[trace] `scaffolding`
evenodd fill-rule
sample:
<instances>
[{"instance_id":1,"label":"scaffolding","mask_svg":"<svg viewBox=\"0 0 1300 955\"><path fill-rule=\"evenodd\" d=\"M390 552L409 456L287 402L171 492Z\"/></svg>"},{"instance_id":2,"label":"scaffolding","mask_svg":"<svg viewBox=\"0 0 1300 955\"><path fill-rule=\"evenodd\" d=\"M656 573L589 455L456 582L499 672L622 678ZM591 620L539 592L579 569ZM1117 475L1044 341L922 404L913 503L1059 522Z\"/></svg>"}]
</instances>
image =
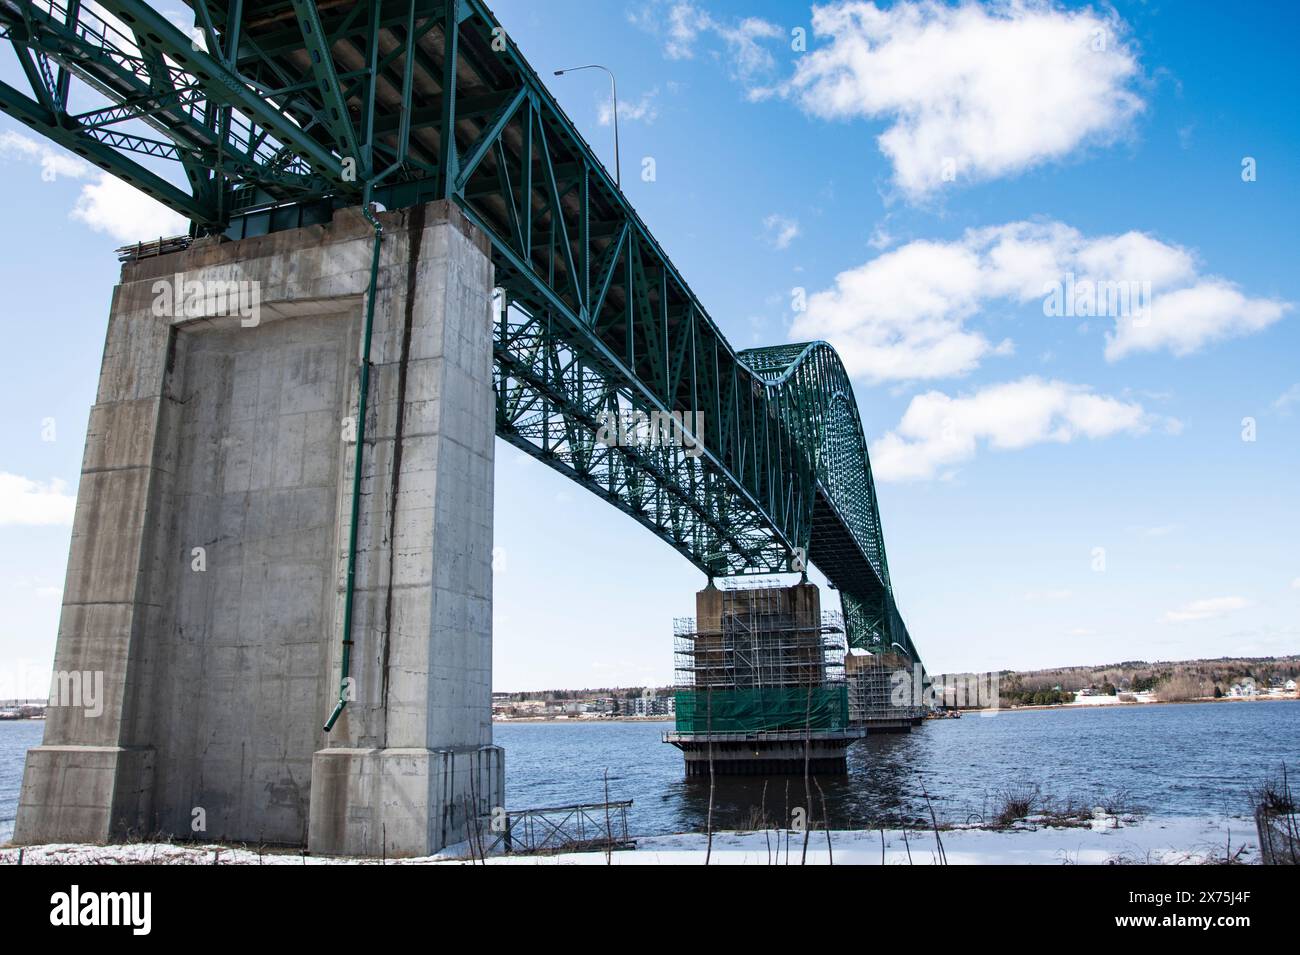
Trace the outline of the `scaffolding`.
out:
<instances>
[{"instance_id":1,"label":"scaffolding","mask_svg":"<svg viewBox=\"0 0 1300 955\"><path fill-rule=\"evenodd\" d=\"M716 591L697 605L701 613L695 618L678 618L674 623L677 735L728 737L802 731L841 731L849 722L847 690L844 673L845 645L843 619L838 613L820 611L815 588L805 585L790 587L775 585Z\"/></svg>"},{"instance_id":2,"label":"scaffolding","mask_svg":"<svg viewBox=\"0 0 1300 955\"><path fill-rule=\"evenodd\" d=\"M877 654L848 655L845 661L849 719L855 725L883 725L892 723L913 722L921 717L924 711L912 698L912 673L909 660L897 654Z\"/></svg>"}]
</instances>

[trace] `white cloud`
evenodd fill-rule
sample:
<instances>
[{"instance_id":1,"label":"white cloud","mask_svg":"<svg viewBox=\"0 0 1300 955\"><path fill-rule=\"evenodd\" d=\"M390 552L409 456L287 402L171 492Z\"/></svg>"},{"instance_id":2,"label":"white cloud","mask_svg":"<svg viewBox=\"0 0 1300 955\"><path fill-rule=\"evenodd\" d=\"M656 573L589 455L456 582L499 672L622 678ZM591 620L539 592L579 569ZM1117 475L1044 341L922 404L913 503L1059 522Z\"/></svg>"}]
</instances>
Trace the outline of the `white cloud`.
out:
<instances>
[{"instance_id":1,"label":"white cloud","mask_svg":"<svg viewBox=\"0 0 1300 955\"><path fill-rule=\"evenodd\" d=\"M96 182L85 185L71 213L72 218L82 221L96 231L107 233L115 239L126 242L179 234L187 230L188 222L180 215L116 177L102 173Z\"/></svg>"},{"instance_id":2,"label":"white cloud","mask_svg":"<svg viewBox=\"0 0 1300 955\"><path fill-rule=\"evenodd\" d=\"M1292 305L1275 299L1248 298L1225 279L1199 273L1194 252L1139 231L1091 237L1055 221L1020 221L969 230L953 242L917 240L893 249L837 276L834 287L811 295L791 326L791 339L828 338L839 350L850 372L875 381L942 378L968 373L988 355L1009 352L1010 342L997 345L965 324L989 303L1003 301L1021 304L1041 300L1046 320L1054 321L1048 300L1070 308L1060 314L1085 318L1100 314L1113 320L1115 329L1107 336L1106 357L1113 361L1137 351L1165 349L1181 356L1220 339L1256 332L1280 318Z\"/></svg>"},{"instance_id":3,"label":"white cloud","mask_svg":"<svg viewBox=\"0 0 1300 955\"><path fill-rule=\"evenodd\" d=\"M689 2L673 3L668 12L665 45L665 54L671 59L689 59L694 57L696 41L701 34L713 28L713 18L705 11Z\"/></svg>"},{"instance_id":4,"label":"white cloud","mask_svg":"<svg viewBox=\"0 0 1300 955\"><path fill-rule=\"evenodd\" d=\"M790 332L792 339L826 338L837 348L850 374L874 381L940 378L970 372L993 347L983 335L964 329L962 320L975 311L976 295L981 283L980 264L974 253L958 244L916 241L876 257L860 267L838 274L833 288L809 295L806 309L797 315Z\"/></svg>"},{"instance_id":5,"label":"white cloud","mask_svg":"<svg viewBox=\"0 0 1300 955\"><path fill-rule=\"evenodd\" d=\"M747 81L775 67L775 60L770 52L759 41L783 39L785 34L781 27L756 17L747 17L735 25L720 28L717 32L726 45L731 61L731 72L734 77Z\"/></svg>"},{"instance_id":6,"label":"white cloud","mask_svg":"<svg viewBox=\"0 0 1300 955\"><path fill-rule=\"evenodd\" d=\"M118 240L127 242L183 233L189 227L186 219L147 195L108 173L100 171L78 158L52 148L39 140L11 131L0 132L0 158L15 159L40 164L42 180L53 181L60 177L90 180L83 185L70 216L97 231L106 233Z\"/></svg>"},{"instance_id":7,"label":"white cloud","mask_svg":"<svg viewBox=\"0 0 1300 955\"><path fill-rule=\"evenodd\" d=\"M1290 588L1296 590L1300 590L1300 577L1296 577L1291 583Z\"/></svg>"},{"instance_id":8,"label":"white cloud","mask_svg":"<svg viewBox=\"0 0 1300 955\"><path fill-rule=\"evenodd\" d=\"M620 122L643 122L649 125L657 119L659 114L657 101L659 90L655 88L645 93L636 101L618 100L618 117ZM598 123L603 126L612 125L613 111L609 99L602 97L598 107Z\"/></svg>"},{"instance_id":9,"label":"white cloud","mask_svg":"<svg viewBox=\"0 0 1300 955\"><path fill-rule=\"evenodd\" d=\"M1203 599L1190 602L1180 609L1166 612L1164 620L1171 623L1197 621L1216 618L1251 606L1251 602L1243 597L1230 596L1224 597Z\"/></svg>"},{"instance_id":10,"label":"white cloud","mask_svg":"<svg viewBox=\"0 0 1300 955\"><path fill-rule=\"evenodd\" d=\"M57 479L43 483L5 472L0 472L0 526L14 526L71 525L75 506L75 495L66 493L66 483Z\"/></svg>"},{"instance_id":11,"label":"white cloud","mask_svg":"<svg viewBox=\"0 0 1300 955\"><path fill-rule=\"evenodd\" d=\"M731 21L719 20L702 7L688 0L675 0L675 2L648 4L639 11L629 13L629 19L638 26L661 36L665 55L670 59L683 60L695 58L697 52L708 45L709 54L726 62L730 76L748 85L758 77L773 70L776 64L775 57L762 43L784 38L785 34L780 26L758 17L748 17Z\"/></svg>"},{"instance_id":12,"label":"white cloud","mask_svg":"<svg viewBox=\"0 0 1300 955\"><path fill-rule=\"evenodd\" d=\"M1102 438L1121 433L1139 434L1148 429L1147 415L1140 405L1093 393L1088 387L1030 376L1020 380L988 386L973 393L952 397L935 390L913 397L898 426L870 445L870 458L877 481L927 480L975 456L981 443L996 450L1014 450L1045 442L1069 443L1077 438Z\"/></svg>"},{"instance_id":13,"label":"white cloud","mask_svg":"<svg viewBox=\"0 0 1300 955\"><path fill-rule=\"evenodd\" d=\"M21 160L41 165L41 178L46 181L55 181L58 177L81 179L93 171L91 166L82 160L61 150L55 150L44 142L10 130L0 132L0 158Z\"/></svg>"},{"instance_id":14,"label":"white cloud","mask_svg":"<svg viewBox=\"0 0 1300 955\"><path fill-rule=\"evenodd\" d=\"M1114 334L1107 336L1106 357L1112 361L1133 352L1166 349L1179 356L1190 354L1215 341L1252 334L1273 324L1292 308L1291 304L1273 299L1247 298L1232 283L1219 279L1209 279L1189 287L1168 292L1154 301L1150 317L1119 316Z\"/></svg>"},{"instance_id":15,"label":"white cloud","mask_svg":"<svg viewBox=\"0 0 1300 955\"><path fill-rule=\"evenodd\" d=\"M1292 406L1300 403L1300 382L1292 385L1285 391L1274 401L1273 406L1274 410L1285 415L1289 415Z\"/></svg>"},{"instance_id":16,"label":"white cloud","mask_svg":"<svg viewBox=\"0 0 1300 955\"><path fill-rule=\"evenodd\" d=\"M776 250L785 250L801 232L798 221L776 213L764 217L763 223L766 239Z\"/></svg>"},{"instance_id":17,"label":"white cloud","mask_svg":"<svg viewBox=\"0 0 1300 955\"><path fill-rule=\"evenodd\" d=\"M1136 54L1125 42L1123 25L1116 17L1085 9L1066 11L1036 0L1017 0L987 5L968 2L952 5L931 0L897 3L885 9L861 0L840 0L813 8L812 29L825 42L799 58L794 74L783 86L758 92L759 96L778 94L791 98L807 113L821 118L886 120L889 124L877 143L892 163L895 183L909 198L920 199L954 179L975 181L1013 175L1042 163L1072 155L1084 146L1110 143L1124 134L1145 104L1131 87L1140 75Z\"/></svg>"}]
</instances>

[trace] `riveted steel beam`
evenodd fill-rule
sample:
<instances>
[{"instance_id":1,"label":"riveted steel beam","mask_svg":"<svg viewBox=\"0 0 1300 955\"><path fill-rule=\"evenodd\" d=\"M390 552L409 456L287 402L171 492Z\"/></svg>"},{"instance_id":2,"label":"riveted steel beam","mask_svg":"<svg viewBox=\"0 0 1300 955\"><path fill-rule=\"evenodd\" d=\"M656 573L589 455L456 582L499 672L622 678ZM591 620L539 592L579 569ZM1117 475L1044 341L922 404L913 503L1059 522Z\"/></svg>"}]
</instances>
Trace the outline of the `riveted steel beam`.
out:
<instances>
[{"instance_id":1,"label":"riveted steel beam","mask_svg":"<svg viewBox=\"0 0 1300 955\"><path fill-rule=\"evenodd\" d=\"M46 137L157 199L182 215L202 224L215 222L215 211L156 174L78 129L61 126L54 115L6 84L0 82L0 109Z\"/></svg>"}]
</instances>

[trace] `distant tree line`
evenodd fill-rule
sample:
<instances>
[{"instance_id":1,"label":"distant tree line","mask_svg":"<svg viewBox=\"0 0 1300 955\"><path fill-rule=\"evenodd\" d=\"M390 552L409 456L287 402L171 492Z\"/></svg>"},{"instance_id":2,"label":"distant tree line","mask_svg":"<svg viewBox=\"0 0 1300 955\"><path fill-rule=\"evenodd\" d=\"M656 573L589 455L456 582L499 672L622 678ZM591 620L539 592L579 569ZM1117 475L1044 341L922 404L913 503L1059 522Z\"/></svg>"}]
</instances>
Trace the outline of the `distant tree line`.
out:
<instances>
[{"instance_id":1,"label":"distant tree line","mask_svg":"<svg viewBox=\"0 0 1300 955\"><path fill-rule=\"evenodd\" d=\"M1075 694L1071 691L1051 689L1034 691L1024 690L1009 693L1005 691L1001 693L1001 700L1005 705L1020 706L1032 705L1039 706L1059 705L1074 702Z\"/></svg>"},{"instance_id":2,"label":"distant tree line","mask_svg":"<svg viewBox=\"0 0 1300 955\"><path fill-rule=\"evenodd\" d=\"M1091 667L1068 667L1029 671L1007 671L1001 674L1001 697L1007 705L1052 705L1035 702L1069 695L1073 699L1073 691L1090 688L1104 694L1154 692L1163 700L1172 701L1224 696L1228 687L1249 678L1262 687L1297 676L1300 672L1300 655L1258 658L1230 657L1204 660L1147 662L1134 661Z\"/></svg>"}]
</instances>

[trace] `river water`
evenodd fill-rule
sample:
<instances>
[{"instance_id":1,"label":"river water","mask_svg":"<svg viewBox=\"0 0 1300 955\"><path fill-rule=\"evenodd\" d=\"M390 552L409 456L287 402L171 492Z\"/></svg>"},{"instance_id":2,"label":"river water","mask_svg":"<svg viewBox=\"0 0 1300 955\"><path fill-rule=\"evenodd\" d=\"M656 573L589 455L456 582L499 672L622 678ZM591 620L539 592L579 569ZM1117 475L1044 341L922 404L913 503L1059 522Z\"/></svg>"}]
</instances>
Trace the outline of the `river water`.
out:
<instances>
[{"instance_id":1,"label":"river water","mask_svg":"<svg viewBox=\"0 0 1300 955\"><path fill-rule=\"evenodd\" d=\"M44 721L19 720L15 721L0 721L0 842L6 841L12 836L26 749L40 744L44 725Z\"/></svg>"},{"instance_id":2,"label":"river water","mask_svg":"<svg viewBox=\"0 0 1300 955\"><path fill-rule=\"evenodd\" d=\"M1155 816L1237 816L1249 810L1249 791L1286 763L1293 779L1300 773L1300 701L1125 706L1006 711L994 716L930 721L906 734L874 736L850 748L847 776L820 778L822 792L812 787L812 815L821 818L822 795L832 826L855 828L928 821L930 801L940 822L966 822L984 818L1007 790L1033 788L1059 802L1069 799L1088 805L1120 803ZM659 739L670 723L618 723L574 724L558 722L497 724L494 738L506 751L507 804L511 808L543 807L602 800L607 768L610 799L634 799L629 825L635 835L704 830L710 796L707 781L684 781L681 753ZM765 802L770 817L779 818L807 802L802 777L768 779L756 777L717 781L714 792L715 827L744 826Z\"/></svg>"},{"instance_id":3,"label":"river water","mask_svg":"<svg viewBox=\"0 0 1300 955\"><path fill-rule=\"evenodd\" d=\"M1163 816L1220 816L1247 813L1249 791L1286 764L1293 777L1300 772L1300 700L1245 703L1125 706L1002 712L995 716L929 722L906 735L877 735L851 748L847 776L821 778L821 792L812 788L812 815L821 818L822 798L833 826L858 828L926 821L929 814L926 793L940 821L967 822L986 816L1005 791L1030 787L1056 799L1091 805L1117 797L1132 809ZM603 801L607 771L610 800L634 799L628 823L635 836L703 830L708 813L708 781L684 781L680 752L659 740L669 722L557 722L496 724L495 740L506 749L507 806L514 809ZM770 818L781 818L808 801L801 776L718 781L714 791L715 827L745 825L765 802ZM40 742L42 722L0 722L0 842L12 834L25 749Z\"/></svg>"}]
</instances>

